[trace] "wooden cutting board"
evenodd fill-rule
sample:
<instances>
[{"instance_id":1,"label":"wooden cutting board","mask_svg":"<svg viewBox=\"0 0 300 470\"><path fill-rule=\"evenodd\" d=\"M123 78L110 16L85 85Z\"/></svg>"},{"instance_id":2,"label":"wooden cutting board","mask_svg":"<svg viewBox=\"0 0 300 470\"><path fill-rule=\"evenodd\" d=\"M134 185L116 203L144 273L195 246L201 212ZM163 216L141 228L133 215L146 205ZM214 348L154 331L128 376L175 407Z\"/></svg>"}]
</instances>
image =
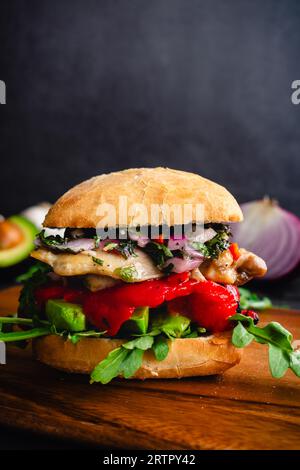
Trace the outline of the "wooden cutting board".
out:
<instances>
[{"instance_id":1,"label":"wooden cutting board","mask_svg":"<svg viewBox=\"0 0 300 470\"><path fill-rule=\"evenodd\" d=\"M175 380L149 380L144 382L118 380L105 386L99 384L89 385L87 376L67 375L47 367L32 360L30 352L12 348L9 352L6 365L0 365L0 423L59 437L69 438L103 447L161 449L300 449L300 381L289 371L282 380L271 379L267 363L267 347L254 344L246 348L241 364L220 377L199 378ZM278 320L293 332L295 338L300 338L300 312L279 310L261 314L261 321ZM18 289L14 287L0 292L0 316L16 310Z\"/></svg>"}]
</instances>

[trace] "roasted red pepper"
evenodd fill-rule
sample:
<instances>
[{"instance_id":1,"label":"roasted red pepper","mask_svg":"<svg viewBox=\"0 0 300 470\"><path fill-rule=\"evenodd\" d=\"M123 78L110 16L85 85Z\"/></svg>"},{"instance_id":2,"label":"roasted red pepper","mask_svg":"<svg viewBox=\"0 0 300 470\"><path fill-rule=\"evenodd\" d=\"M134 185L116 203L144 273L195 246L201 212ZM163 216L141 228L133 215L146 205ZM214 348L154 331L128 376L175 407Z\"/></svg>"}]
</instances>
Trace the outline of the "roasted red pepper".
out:
<instances>
[{"instance_id":1,"label":"roasted red pepper","mask_svg":"<svg viewBox=\"0 0 300 470\"><path fill-rule=\"evenodd\" d=\"M65 288L62 284L53 283L48 285L40 287L35 290L35 297L36 301L39 305L43 305L45 304L47 300L52 299L63 298L65 292Z\"/></svg>"},{"instance_id":2,"label":"roasted red pepper","mask_svg":"<svg viewBox=\"0 0 300 470\"><path fill-rule=\"evenodd\" d=\"M154 308L165 302L169 302L169 310L184 314L195 322L213 332L222 331L230 327L228 317L236 313L239 297L237 289L232 286L223 286L210 281L200 282L190 278L190 273L174 274L159 280L152 280L139 283L121 285L96 292L81 291L62 286L42 287L35 294L39 302L44 302L50 298L62 298L69 301L83 304L84 311L89 321L100 330L107 330L108 335L115 336L124 322L129 319L137 307L147 306Z\"/></svg>"},{"instance_id":3,"label":"roasted red pepper","mask_svg":"<svg viewBox=\"0 0 300 470\"><path fill-rule=\"evenodd\" d=\"M234 261L235 261L239 258L241 253L240 252L239 247L237 243L231 243L229 249L233 257Z\"/></svg>"},{"instance_id":4,"label":"roasted red pepper","mask_svg":"<svg viewBox=\"0 0 300 470\"><path fill-rule=\"evenodd\" d=\"M35 290L35 298L38 304L42 306L46 303L47 300L52 299L62 299L68 302L82 304L88 292L87 290L83 290L71 288L57 283L53 283L48 285L40 287Z\"/></svg>"},{"instance_id":5,"label":"roasted red pepper","mask_svg":"<svg viewBox=\"0 0 300 470\"><path fill-rule=\"evenodd\" d=\"M191 294L193 282L189 280L189 273L182 273L169 276L160 280L152 280L139 283L118 286L92 293L88 295L83 305L84 311L90 322L101 330L107 330L109 335L114 336L119 330L122 324L131 317L136 307L148 306L152 308L160 305L164 302L183 295Z\"/></svg>"},{"instance_id":6,"label":"roasted red pepper","mask_svg":"<svg viewBox=\"0 0 300 470\"><path fill-rule=\"evenodd\" d=\"M205 328L211 333L220 332L232 328L232 323L227 319L236 313L238 305L239 297L238 290L233 286L229 285L225 286L210 281L200 282L194 286L193 293L189 296L176 299L172 301L167 305L170 312L183 314L200 326Z\"/></svg>"}]
</instances>

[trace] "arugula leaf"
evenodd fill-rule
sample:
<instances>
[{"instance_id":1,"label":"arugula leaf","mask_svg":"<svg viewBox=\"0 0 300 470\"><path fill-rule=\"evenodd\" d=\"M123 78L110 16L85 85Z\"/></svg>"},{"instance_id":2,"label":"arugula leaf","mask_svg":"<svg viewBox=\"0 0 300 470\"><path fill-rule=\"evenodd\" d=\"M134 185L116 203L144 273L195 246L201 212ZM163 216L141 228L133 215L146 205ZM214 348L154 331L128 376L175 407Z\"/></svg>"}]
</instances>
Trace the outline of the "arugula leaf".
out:
<instances>
[{"instance_id":1,"label":"arugula leaf","mask_svg":"<svg viewBox=\"0 0 300 470\"><path fill-rule=\"evenodd\" d=\"M122 347L126 348L127 349L131 349L138 348L142 350L146 350L151 348L153 344L154 338L153 340L153 336L145 335L143 336L141 336L122 345Z\"/></svg>"},{"instance_id":2,"label":"arugula leaf","mask_svg":"<svg viewBox=\"0 0 300 470\"><path fill-rule=\"evenodd\" d=\"M232 336L232 341L234 345L240 344L239 345L240 348L244 347L251 343L254 338L254 337L250 332L249 334L246 328L245 328L241 322L239 322L237 326L234 328Z\"/></svg>"},{"instance_id":3,"label":"arugula leaf","mask_svg":"<svg viewBox=\"0 0 300 470\"><path fill-rule=\"evenodd\" d=\"M290 354L290 367L291 369L295 374L296 375L300 377L300 351L298 350L297 350Z\"/></svg>"},{"instance_id":4,"label":"arugula leaf","mask_svg":"<svg viewBox=\"0 0 300 470\"><path fill-rule=\"evenodd\" d=\"M94 369L91 374L91 378L90 383L96 382L100 382L103 384L108 384L111 380L119 375L122 365L126 358L129 353L130 352L121 346L118 348L110 352L105 359L100 362Z\"/></svg>"},{"instance_id":5,"label":"arugula leaf","mask_svg":"<svg viewBox=\"0 0 300 470\"><path fill-rule=\"evenodd\" d=\"M46 264L39 261L37 261L31 266L30 266L28 270L24 273L20 275L16 278L16 282L21 283L23 283L33 277L35 273L40 272L48 272L50 269L50 267Z\"/></svg>"},{"instance_id":6,"label":"arugula leaf","mask_svg":"<svg viewBox=\"0 0 300 470\"><path fill-rule=\"evenodd\" d=\"M93 330L89 330L91 331L85 331L73 333L68 332L67 337L70 341L74 344L78 343L83 337L90 337L97 338L102 336L107 332L105 331L101 331L101 332Z\"/></svg>"},{"instance_id":7,"label":"arugula leaf","mask_svg":"<svg viewBox=\"0 0 300 470\"><path fill-rule=\"evenodd\" d=\"M0 328L1 340L5 342L8 341L17 341L28 340L40 336L48 334L53 334L61 336L64 336L68 339L75 345L81 338L86 337L92 337L97 338L103 336L107 331L98 331L92 330L88 331L84 331L73 333L66 331L58 331L55 326L46 320L39 320L37 326L34 320L29 318L11 317L0 317ZM8 326L19 325L36 327L29 330L25 330L13 331L9 331L10 335L7 334L7 332L2 331L2 327L8 325Z\"/></svg>"},{"instance_id":8,"label":"arugula leaf","mask_svg":"<svg viewBox=\"0 0 300 470\"><path fill-rule=\"evenodd\" d=\"M164 360L167 356L169 351L168 338L172 340L175 338L186 337L197 337L198 333L197 329L192 331L189 319L183 316L177 315L158 315L152 323L150 331L145 334L136 335L136 337L110 353L102 362L96 366L91 376L92 382L108 383L113 378L119 375L123 375L126 379L132 376L141 367L144 351L151 349L158 361ZM201 327L199 333L204 333Z\"/></svg>"},{"instance_id":9,"label":"arugula leaf","mask_svg":"<svg viewBox=\"0 0 300 470\"><path fill-rule=\"evenodd\" d=\"M192 331L189 330L191 320L181 315L162 315L155 318L152 322L152 326L154 330L158 330L166 335L169 339L176 338L184 337L184 333L188 334Z\"/></svg>"},{"instance_id":10,"label":"arugula leaf","mask_svg":"<svg viewBox=\"0 0 300 470\"><path fill-rule=\"evenodd\" d=\"M19 318L15 316L1 317L0 315L0 325L5 324L19 324L28 325L32 326L33 322L32 319L28 318Z\"/></svg>"},{"instance_id":11,"label":"arugula leaf","mask_svg":"<svg viewBox=\"0 0 300 470\"><path fill-rule=\"evenodd\" d=\"M240 308L246 310L250 309L254 309L263 310L272 307L272 303L270 299L267 297L261 297L256 294L257 293L252 292L248 289L239 287L241 288L237 289L239 290L240 296Z\"/></svg>"},{"instance_id":12,"label":"arugula leaf","mask_svg":"<svg viewBox=\"0 0 300 470\"><path fill-rule=\"evenodd\" d=\"M112 380L115 377L122 374L126 378L130 377L141 367L144 350L151 349L154 340L152 336L144 335L134 339L126 343L122 344L122 346L110 352L107 357L96 366L91 375L91 383L98 382L105 384Z\"/></svg>"},{"instance_id":13,"label":"arugula leaf","mask_svg":"<svg viewBox=\"0 0 300 470\"><path fill-rule=\"evenodd\" d=\"M145 350L137 348L133 348L129 353L123 362L120 368L119 372L122 373L125 379L132 377L139 368L141 367L143 358L144 351Z\"/></svg>"},{"instance_id":14,"label":"arugula leaf","mask_svg":"<svg viewBox=\"0 0 300 470\"><path fill-rule=\"evenodd\" d=\"M283 350L271 343L269 345L269 365L271 372L272 376L276 378L281 378L286 372L289 367L289 357L287 353Z\"/></svg>"},{"instance_id":15,"label":"arugula leaf","mask_svg":"<svg viewBox=\"0 0 300 470\"><path fill-rule=\"evenodd\" d=\"M229 318L232 321L237 321L238 323L233 330L232 339L233 344L239 348L245 347L248 344L253 340L261 344L268 344L269 348L269 364L271 373L274 377L281 378L289 367L296 375L300 377L300 351L294 351L292 344L293 338L290 332L277 322L272 322L262 328L255 326L253 319L242 314L237 314Z\"/></svg>"},{"instance_id":16,"label":"arugula leaf","mask_svg":"<svg viewBox=\"0 0 300 470\"><path fill-rule=\"evenodd\" d=\"M29 313L34 318L38 319L38 315L39 311L35 299L34 292L36 288L44 284L49 280L47 274L51 271L51 267L44 263L38 262L30 268L27 273L22 275L17 279L23 278L24 284L19 297L19 301L18 314L26 316Z\"/></svg>"},{"instance_id":17,"label":"arugula leaf","mask_svg":"<svg viewBox=\"0 0 300 470\"><path fill-rule=\"evenodd\" d=\"M0 332L0 341L9 342L26 340L34 338L41 336L49 335L52 332L50 327L46 327L42 328L35 328L28 330L23 330L6 333Z\"/></svg>"},{"instance_id":18,"label":"arugula leaf","mask_svg":"<svg viewBox=\"0 0 300 470\"><path fill-rule=\"evenodd\" d=\"M167 356L169 352L169 348L167 339L161 335L160 335L156 337L152 347L156 360L160 361L164 360Z\"/></svg>"}]
</instances>

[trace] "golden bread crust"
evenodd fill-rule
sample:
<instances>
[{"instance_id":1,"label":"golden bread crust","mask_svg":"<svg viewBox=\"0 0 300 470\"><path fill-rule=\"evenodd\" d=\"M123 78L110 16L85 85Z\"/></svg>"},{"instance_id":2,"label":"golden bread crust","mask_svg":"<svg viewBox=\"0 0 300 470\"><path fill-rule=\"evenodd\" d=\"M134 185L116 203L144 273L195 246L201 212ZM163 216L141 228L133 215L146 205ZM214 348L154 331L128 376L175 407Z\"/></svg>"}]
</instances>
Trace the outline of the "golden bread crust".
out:
<instances>
[{"instance_id":1,"label":"golden bread crust","mask_svg":"<svg viewBox=\"0 0 300 470\"><path fill-rule=\"evenodd\" d=\"M157 167L159 168L146 168L132 169L96 176L72 188L59 198L49 211L44 222L44 227L57 228L69 227L80 228L90 228L94 227L103 228L106 224L97 213L100 204L111 204L116 207L117 225L119 220L119 196L126 196L128 207L137 203L145 205L150 215L151 204L167 205L180 204L193 204L192 220L183 220L184 225L191 222L205 223L216 222L237 222L242 220L243 216L240 208L234 197L223 187L211 181L196 174L167 168ZM195 204L204 204L204 220L198 220ZM124 218L124 214L121 209L124 223L119 225L132 226L132 216L128 215ZM170 212L170 226L175 225L173 211ZM135 217L134 222L143 224L144 220ZM161 213L158 223L161 224L165 222Z\"/></svg>"},{"instance_id":2,"label":"golden bread crust","mask_svg":"<svg viewBox=\"0 0 300 470\"><path fill-rule=\"evenodd\" d=\"M158 378L175 378L221 374L241 361L241 350L234 347L231 341L231 331L220 334L206 337L179 339L169 342L169 353L166 359L158 362L151 351L145 351L142 366L134 375L135 379ZM118 347L127 340L100 338L84 338L75 344L59 336L52 335L38 338L33 341L34 356L40 361L50 366L67 372L89 374L99 362L103 360L109 352Z\"/></svg>"}]
</instances>

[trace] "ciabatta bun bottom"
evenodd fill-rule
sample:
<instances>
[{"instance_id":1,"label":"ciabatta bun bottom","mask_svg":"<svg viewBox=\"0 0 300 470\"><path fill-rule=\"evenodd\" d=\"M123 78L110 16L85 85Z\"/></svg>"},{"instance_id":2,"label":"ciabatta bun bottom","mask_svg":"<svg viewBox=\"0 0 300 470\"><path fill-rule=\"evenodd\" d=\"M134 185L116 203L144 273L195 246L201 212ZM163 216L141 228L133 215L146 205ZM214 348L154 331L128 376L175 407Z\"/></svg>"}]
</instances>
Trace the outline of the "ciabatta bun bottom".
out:
<instances>
[{"instance_id":1,"label":"ciabatta bun bottom","mask_svg":"<svg viewBox=\"0 0 300 470\"><path fill-rule=\"evenodd\" d=\"M241 351L232 345L230 331L226 333L204 337L185 339L177 339L169 342L169 353L166 359L158 362L151 351L145 352L142 366L133 377L138 379L155 378L175 378L221 374L240 362ZM100 338L83 338L76 344L59 336L50 335L33 340L33 349L36 359L50 366L67 372L89 374L99 362L103 360L110 351L122 345L125 340Z\"/></svg>"}]
</instances>

